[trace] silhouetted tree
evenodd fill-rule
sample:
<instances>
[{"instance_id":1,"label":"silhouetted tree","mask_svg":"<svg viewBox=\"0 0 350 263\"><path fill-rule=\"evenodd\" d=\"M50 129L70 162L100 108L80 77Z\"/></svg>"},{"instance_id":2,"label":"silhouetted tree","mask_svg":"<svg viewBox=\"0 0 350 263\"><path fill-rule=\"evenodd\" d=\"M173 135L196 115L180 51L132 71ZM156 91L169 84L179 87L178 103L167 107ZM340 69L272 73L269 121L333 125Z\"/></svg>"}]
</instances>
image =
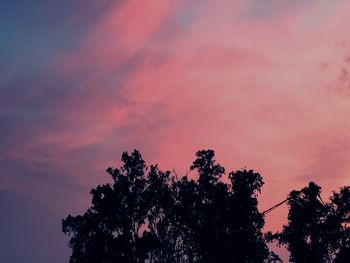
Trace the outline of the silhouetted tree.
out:
<instances>
[{"instance_id":1,"label":"silhouetted tree","mask_svg":"<svg viewBox=\"0 0 350 263\"><path fill-rule=\"evenodd\" d=\"M346 187L342 187L339 192L334 192L330 199L329 208L330 206L330 211L329 215L327 219L328 233L327 239L332 253L336 258L335 263L341 263L350 262L350 187L348 186Z\"/></svg>"},{"instance_id":2,"label":"silhouetted tree","mask_svg":"<svg viewBox=\"0 0 350 263\"><path fill-rule=\"evenodd\" d=\"M190 252L187 256L191 262L245 262L276 262L280 261L279 257L273 253L269 251L261 230L264 224L264 220L261 213L257 210L257 196L260 192L263 184L262 177L251 170L244 170L230 173L229 178L232 184L231 186L219 180L224 175L225 169L214 160L215 155L213 150L209 150L196 152L197 159L192 163L191 170L198 170L198 181L190 180L186 177L179 181L177 185L179 192L178 198L180 206L178 211L182 211L178 219L183 229L186 251Z\"/></svg>"},{"instance_id":3,"label":"silhouetted tree","mask_svg":"<svg viewBox=\"0 0 350 263\"><path fill-rule=\"evenodd\" d=\"M321 188L312 182L300 191L292 191L288 198L289 211L288 218L288 225L284 226L282 232L275 235L281 244L286 244L290 254L290 258L291 262L300 263L343 262L350 262L348 251L350 246L350 231L349 227L350 219L350 191L349 187L342 188L339 193L334 192L329 203L324 203L320 196Z\"/></svg>"},{"instance_id":4,"label":"silhouetted tree","mask_svg":"<svg viewBox=\"0 0 350 263\"><path fill-rule=\"evenodd\" d=\"M151 166L147 181L148 183L146 200L148 208L147 217L147 228L149 232L147 233L153 242L148 253L149 262L153 263L160 262L179 262L180 255L177 246L179 233L175 223L176 222L174 206L175 206L175 193L173 187L174 177L171 177L169 171L165 172L160 171L157 166Z\"/></svg>"},{"instance_id":5,"label":"silhouetted tree","mask_svg":"<svg viewBox=\"0 0 350 263\"><path fill-rule=\"evenodd\" d=\"M134 151L130 156L125 152L122 156L123 166L119 169L108 168L107 171L113 179L113 185L107 184L99 186L91 191L92 197L92 207L88 209L84 215L75 217L69 216L63 221L63 231L67 234L72 235L70 242L73 252L70 262L143 262L147 257L148 248L154 241L151 233L142 229L147 218L148 207L147 196L147 184L145 176L146 169L146 165L138 151Z\"/></svg>"},{"instance_id":6,"label":"silhouetted tree","mask_svg":"<svg viewBox=\"0 0 350 263\"><path fill-rule=\"evenodd\" d=\"M230 228L230 238L229 236L231 255L231 262L276 262L281 260L274 253L270 252L266 244L262 231L264 224L264 219L257 207L258 204L257 197L264 183L260 174L253 171L244 169L240 171L232 172L229 175L232 186L232 191L230 201L231 208L229 217L231 221Z\"/></svg>"},{"instance_id":7,"label":"silhouetted tree","mask_svg":"<svg viewBox=\"0 0 350 263\"><path fill-rule=\"evenodd\" d=\"M62 223L64 233L71 237L69 244L73 251L69 262L124 262L131 263L148 262L155 263L220 262L225 263L276 262L280 261L276 255L268 250L262 231L264 224L264 219L257 207L257 197L264 183L260 175L251 170L243 170L229 173L230 184L225 183L221 178L225 173L225 169L214 160L215 155L213 150L198 151L190 169L198 172L198 179L194 180L187 177L175 178L169 171L163 172L155 165L147 166L137 150L130 154L123 152L121 168L108 168L107 172L112 177L112 183L98 186L91 191L92 197L92 205L83 215L73 216L69 215Z\"/></svg>"},{"instance_id":8,"label":"silhouetted tree","mask_svg":"<svg viewBox=\"0 0 350 263\"><path fill-rule=\"evenodd\" d=\"M192 163L191 170L198 170L198 181L196 185L197 192L197 196L196 200L193 204L193 210L195 216L189 226L192 226L192 233L194 233L195 245L199 262L215 262L219 261L223 262L226 258L227 250L226 240L227 234L225 231L227 229L228 203L228 186L219 180L226 170L214 160L215 155L213 150L203 150L196 153L197 159Z\"/></svg>"},{"instance_id":9,"label":"silhouetted tree","mask_svg":"<svg viewBox=\"0 0 350 263\"><path fill-rule=\"evenodd\" d=\"M321 201L317 198L320 193L320 187L311 182L309 187L305 187L300 191L292 191L289 196L288 204L289 208L288 221L288 225L284 226L282 231L279 236L279 240L282 244L286 244L290 254L290 260L297 263L318 262L322 262L327 254L324 248L321 248L320 231L320 225L324 224L327 212Z\"/></svg>"}]
</instances>

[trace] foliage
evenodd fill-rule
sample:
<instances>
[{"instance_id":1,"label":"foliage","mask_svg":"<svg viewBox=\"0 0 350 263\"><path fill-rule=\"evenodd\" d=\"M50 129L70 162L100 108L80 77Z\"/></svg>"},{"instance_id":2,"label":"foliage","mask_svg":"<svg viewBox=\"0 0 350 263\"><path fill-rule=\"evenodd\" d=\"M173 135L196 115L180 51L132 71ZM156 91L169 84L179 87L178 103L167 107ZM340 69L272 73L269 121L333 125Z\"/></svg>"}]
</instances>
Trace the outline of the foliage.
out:
<instances>
[{"instance_id":1,"label":"foliage","mask_svg":"<svg viewBox=\"0 0 350 263\"><path fill-rule=\"evenodd\" d=\"M108 168L107 172L112 179L112 183L98 186L91 190L92 198L91 206L83 215L69 216L62 221L63 232L71 237L69 244L72 249L70 262L77 263L121 262L130 263L148 262L153 263L215 263L252 263L281 262L280 258L268 249L267 243L276 239L280 245L286 246L290 253L290 261L297 263L325 263L330 262L341 263L350 262L350 187L343 187L338 192L334 192L326 204L321 198L321 188L311 181L304 189L291 191L286 200L272 207L269 211L286 202L289 207L288 222L280 232L263 234L264 216L258 209L258 197L264 184L262 177L259 173L246 169L230 172L226 178L225 168L216 162L214 150L204 150L196 152L196 158L190 168L193 176L178 178L168 171L161 171L157 165L147 165L139 152L136 150L130 154L123 152L121 168Z\"/></svg>"},{"instance_id":2,"label":"foliage","mask_svg":"<svg viewBox=\"0 0 350 263\"><path fill-rule=\"evenodd\" d=\"M349 252L350 244L350 230L349 226L350 214L350 187L345 187L341 188L340 192L334 192L330 198L330 202L324 203L320 196L321 188L315 184L311 182L308 187L303 188L301 191L293 191L289 194L288 201L289 210L288 219L288 224L284 226L282 232L274 235L278 240L280 244L286 245L290 253L290 261L297 263L312 262L310 263L329 262L350 262Z\"/></svg>"},{"instance_id":3,"label":"foliage","mask_svg":"<svg viewBox=\"0 0 350 263\"><path fill-rule=\"evenodd\" d=\"M108 168L107 172L113 178L113 183L99 186L92 190L92 205L83 215L73 216L69 215L62 223L64 233L71 237L69 245L72 249L71 262L163 262L243 262L279 262L279 258L268 249L262 231L264 224L264 219L257 207L258 203L257 198L264 183L261 176L252 170L242 170L230 173L227 179L231 184L226 183L221 179L225 174L225 169L215 161L214 151L210 150L197 151L195 160L190 168L198 173L198 181L187 177L177 178L168 171L163 172L155 165L147 166L137 150L130 154L126 153L122 155L122 167L118 169Z\"/></svg>"}]
</instances>

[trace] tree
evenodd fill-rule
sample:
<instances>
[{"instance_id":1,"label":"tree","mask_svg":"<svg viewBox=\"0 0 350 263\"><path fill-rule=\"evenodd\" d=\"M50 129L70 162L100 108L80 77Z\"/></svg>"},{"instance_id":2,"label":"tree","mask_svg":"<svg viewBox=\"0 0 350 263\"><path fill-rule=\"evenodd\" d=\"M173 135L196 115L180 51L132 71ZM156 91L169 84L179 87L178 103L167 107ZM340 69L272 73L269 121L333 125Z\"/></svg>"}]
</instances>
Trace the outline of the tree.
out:
<instances>
[{"instance_id":1,"label":"tree","mask_svg":"<svg viewBox=\"0 0 350 263\"><path fill-rule=\"evenodd\" d=\"M349 226L350 220L350 187L345 187L341 188L340 192L334 192L330 198L330 202L324 203L320 196L321 188L311 181L308 187L303 188L301 191L293 191L289 194L288 201L289 209L288 220L288 224L284 226L282 232L275 235L280 244L286 245L290 253L290 258L291 262L299 263L338 262L350 262L349 252L350 244L350 230Z\"/></svg>"},{"instance_id":2,"label":"tree","mask_svg":"<svg viewBox=\"0 0 350 263\"><path fill-rule=\"evenodd\" d=\"M172 186L175 177L171 177L169 171L165 172L160 171L157 166L151 166L147 180L148 184L146 200L148 204L147 221L147 227L149 235L153 241L153 245L148 253L148 258L150 263L163 262L179 262L180 255L177 246L177 242L179 234L175 223L176 221L174 208L175 204L174 193Z\"/></svg>"},{"instance_id":3,"label":"tree","mask_svg":"<svg viewBox=\"0 0 350 263\"><path fill-rule=\"evenodd\" d=\"M135 150L130 156L125 152L122 156L123 166L119 169L108 168L107 171L111 176L113 180L113 185L107 184L99 186L91 191L92 197L92 207L88 209L86 213L75 217L69 216L62 222L64 234L72 235L70 245L73 251L70 261L73 262L144 262L147 256L147 248L151 237L150 233L142 229L145 223L147 216L148 207L147 198L147 183L145 178L146 166L139 152Z\"/></svg>"},{"instance_id":4,"label":"tree","mask_svg":"<svg viewBox=\"0 0 350 263\"><path fill-rule=\"evenodd\" d=\"M289 210L288 217L288 225L284 225L282 232L278 234L279 242L286 245L290 253L290 258L291 262L302 263L311 262L323 262L327 256L327 251L326 247L322 246L321 239L321 227L325 222L327 211L325 207L317 197L320 195L320 190L321 188L313 183L309 183L309 187L304 188L300 191L293 191L289 194L288 201Z\"/></svg>"},{"instance_id":5,"label":"tree","mask_svg":"<svg viewBox=\"0 0 350 263\"><path fill-rule=\"evenodd\" d=\"M122 166L118 168L108 168L107 173L112 177L112 183L98 186L91 191L92 197L91 207L82 215L74 216L69 215L62 223L63 232L71 237L69 244L73 252L69 262L121 262L136 263L143 262L160 263L235 262L239 263L262 262L276 262L280 259L268 250L262 231L264 219L257 207L257 197L264 183L260 175L252 170L243 170L230 173L228 179L231 185L224 182L225 168L215 161L215 154L213 150L204 150L196 152L196 158L190 169L198 172L198 179L194 180L187 177L177 178L168 171L163 172L155 165L146 165L140 153L136 150L130 154L122 153Z\"/></svg>"},{"instance_id":6,"label":"tree","mask_svg":"<svg viewBox=\"0 0 350 263\"><path fill-rule=\"evenodd\" d=\"M180 206L187 208L180 218L181 224L188 234L185 236L185 240L189 240L188 245L193 254L188 255L192 262L230 262L245 263L252 262L256 263L261 262L277 262L281 260L276 255L268 250L262 231L264 220L262 214L258 211L257 204L258 204L257 197L264 183L260 174L256 173L252 170L246 170L231 172L228 179L231 181L231 185L224 183L221 179L225 172L225 168L215 161L215 154L213 150L203 150L196 153L197 158L191 166L191 170L197 170L198 174L198 178L197 182L185 178L178 183Z\"/></svg>"},{"instance_id":7,"label":"tree","mask_svg":"<svg viewBox=\"0 0 350 263\"><path fill-rule=\"evenodd\" d=\"M215 154L213 150L203 150L196 153L197 157L190 168L198 171L198 180L194 187L196 195L192 204L192 213L196 214L188 223L192 233L198 259L197 262L225 262L227 259L227 233L225 230L227 229L228 209L228 199L229 195L227 185L220 181L219 181L226 170L214 160Z\"/></svg>"},{"instance_id":8,"label":"tree","mask_svg":"<svg viewBox=\"0 0 350 263\"><path fill-rule=\"evenodd\" d=\"M229 218L231 219L230 230L230 242L232 257L230 262L276 262L280 260L275 254L269 251L264 237L262 231L264 224L264 219L257 207L258 204L257 197L264 183L260 174L253 171L244 169L240 171L231 172L229 176L232 186L232 191L230 199L230 214Z\"/></svg>"},{"instance_id":9,"label":"tree","mask_svg":"<svg viewBox=\"0 0 350 263\"><path fill-rule=\"evenodd\" d=\"M330 207L330 211L329 215L327 219L328 232L327 239L333 256L335 254L335 263L341 263L350 262L350 187L349 186L345 187L342 187L339 192L333 192L333 194L330 198L330 203L327 205Z\"/></svg>"}]
</instances>

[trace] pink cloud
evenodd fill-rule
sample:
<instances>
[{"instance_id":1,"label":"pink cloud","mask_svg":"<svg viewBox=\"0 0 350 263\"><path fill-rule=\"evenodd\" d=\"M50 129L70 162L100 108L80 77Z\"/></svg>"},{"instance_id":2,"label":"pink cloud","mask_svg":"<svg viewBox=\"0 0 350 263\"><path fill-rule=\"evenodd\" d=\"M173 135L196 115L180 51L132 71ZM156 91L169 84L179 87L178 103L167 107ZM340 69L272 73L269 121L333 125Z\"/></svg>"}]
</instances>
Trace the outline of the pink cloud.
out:
<instances>
[{"instance_id":1,"label":"pink cloud","mask_svg":"<svg viewBox=\"0 0 350 263\"><path fill-rule=\"evenodd\" d=\"M338 134L345 134L350 125L348 118L350 111L349 97L339 89L339 83L347 82L348 63L343 59L349 55L350 39L347 35L346 27L348 4L331 5L326 3L294 6L269 19L260 19L245 15L244 10L248 8L243 1L219 1L214 5L207 0L200 4L175 3L171 1L126 1L123 6L114 9L94 27L79 49L58 62L58 70L70 76L83 75L79 82L79 88L91 92L91 101L80 101L72 115L77 124L74 128L52 133L40 139L42 144L59 144L61 151L58 157L71 165L72 170L79 170L78 165L65 158L67 152L91 145L98 145L102 148L100 157L88 156L83 161L95 170L111 165L118 152L136 147L143 151L146 159L151 162L159 162L164 169L176 168L180 173L185 173L198 149L211 148L217 150L217 159L229 169L254 168L263 174L266 184L261 203L261 208L266 208L284 198L291 189L302 187L310 179L316 180L327 189L333 189L346 182L349 161L347 157L348 138ZM278 214L269 222L268 228L278 228L286 211L282 209L282 214ZM321 168L326 167L337 174L330 180L325 175L319 176ZM127 98L128 102L124 106L112 98ZM331 145L335 139L338 146Z\"/></svg>"},{"instance_id":2,"label":"pink cloud","mask_svg":"<svg viewBox=\"0 0 350 263\"><path fill-rule=\"evenodd\" d=\"M324 189L324 199L334 189L349 182L350 159L350 141L348 131L350 127L349 74L350 37L347 30L349 4L344 1L270 1L230 1L158 0L154 1L130 0L118 4L112 3L100 21L90 28L78 47L55 61L54 68L49 67L43 76L21 79L10 85L40 87L29 92L21 88L9 95L15 95L22 91L24 96L12 96L2 117L8 130L0 132L6 138L0 160L3 165L1 183L10 190L16 189L48 203L56 202L56 210L83 209L89 202L88 189L108 180L103 171L110 165L117 166L122 151L139 148L149 163L158 162L163 169L175 169L179 175L185 174L194 158L195 151L205 148L212 148L216 151L217 159L228 171L244 167L253 168L262 173L265 183L259 206L264 210L284 199L290 190L303 187L310 179L318 182ZM278 230L286 219L287 208L284 206L268 215L266 229ZM23 176L27 183L15 178L15 174ZM69 206L61 198L71 201Z\"/></svg>"},{"instance_id":3,"label":"pink cloud","mask_svg":"<svg viewBox=\"0 0 350 263\"><path fill-rule=\"evenodd\" d=\"M62 67L67 71L76 70L81 70L84 68L89 71L93 63L93 69L98 71L99 74L104 73L111 73L120 67L122 63L129 59L142 49L157 31L168 14L173 4L171 0L159 0L148 2L137 0L124 1L121 6L116 4L110 7L110 12L106 14L104 18L92 28L91 33L83 42L82 46L75 54L65 58L60 62Z\"/></svg>"}]
</instances>

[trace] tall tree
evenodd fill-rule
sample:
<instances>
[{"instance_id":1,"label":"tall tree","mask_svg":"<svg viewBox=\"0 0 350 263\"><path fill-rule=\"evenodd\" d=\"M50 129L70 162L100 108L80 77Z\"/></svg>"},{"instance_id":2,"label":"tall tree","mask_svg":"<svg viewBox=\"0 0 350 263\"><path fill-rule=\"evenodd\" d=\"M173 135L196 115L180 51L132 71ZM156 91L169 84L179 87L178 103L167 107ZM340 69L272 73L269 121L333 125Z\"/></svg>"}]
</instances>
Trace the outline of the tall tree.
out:
<instances>
[{"instance_id":1,"label":"tall tree","mask_svg":"<svg viewBox=\"0 0 350 263\"><path fill-rule=\"evenodd\" d=\"M290 258L291 262L300 263L304 263L311 262L309 263L323 262L327 256L327 251L325 247L322 247L320 234L321 232L321 225L324 225L327 213L327 211L325 207L317 197L320 195L320 187L313 183L310 183L309 186L304 188L300 191L292 191L289 195L288 204L289 208L288 219L288 225L284 225L282 232L278 235L280 244L286 244L290 254Z\"/></svg>"},{"instance_id":2,"label":"tall tree","mask_svg":"<svg viewBox=\"0 0 350 263\"><path fill-rule=\"evenodd\" d=\"M326 236L332 255L335 255L335 263L341 263L350 262L350 186L342 187L339 192L333 192L333 194L330 198L330 202L328 205L330 209L330 212L327 219L327 236Z\"/></svg>"},{"instance_id":3,"label":"tall tree","mask_svg":"<svg viewBox=\"0 0 350 263\"><path fill-rule=\"evenodd\" d=\"M193 225L193 233L195 234L196 246L198 249L198 255L201 262L219 262L217 261L223 262L226 260L228 251L226 249L227 240L226 236L228 209L228 186L219 180L221 178L225 171L224 167L217 163L215 159L215 154L213 150L203 150L196 153L197 158L193 163L190 170L197 170L198 174L197 189L197 196L196 200L193 204L195 214L194 221L190 223Z\"/></svg>"},{"instance_id":4,"label":"tall tree","mask_svg":"<svg viewBox=\"0 0 350 263\"><path fill-rule=\"evenodd\" d=\"M174 177L170 175L170 171L164 172L160 171L157 166L151 166L147 179L147 192L146 199L148 208L146 224L149 232L147 233L151 240L152 246L148 252L149 263L168 262L179 262L180 255L177 246L179 234L175 222L176 222L174 206L175 206L175 193L173 190Z\"/></svg>"},{"instance_id":5,"label":"tall tree","mask_svg":"<svg viewBox=\"0 0 350 263\"><path fill-rule=\"evenodd\" d=\"M146 169L146 165L139 152L135 150L132 154L123 153L122 158L123 166L119 169L108 168L107 171L111 176L113 180L113 184L107 184L99 186L91 191L92 197L92 206L81 216L68 216L63 222L63 231L67 234L72 236L70 242L73 252L70 262L144 262L147 256L147 249L144 248L149 244L149 236L142 228L147 217L148 206L147 199L147 188L145 176Z\"/></svg>"},{"instance_id":6,"label":"tall tree","mask_svg":"<svg viewBox=\"0 0 350 263\"><path fill-rule=\"evenodd\" d=\"M280 261L279 257L270 251L267 246L262 231L264 224L264 219L257 207L258 202L257 198L264 183L260 174L250 170L246 170L231 172L228 179L232 182L230 186L219 179L224 175L225 169L214 160L215 154L212 150L197 151L197 157L190 169L198 171L198 178L197 182L192 180L189 182L186 177L181 186L182 192L186 192L186 200L189 204L182 204L182 206L190 208L187 215L193 215L182 223L189 227L191 235L190 239L198 260L194 262L236 262L240 263L257 262L276 262Z\"/></svg>"},{"instance_id":7,"label":"tall tree","mask_svg":"<svg viewBox=\"0 0 350 263\"><path fill-rule=\"evenodd\" d=\"M230 214L229 218L231 219L229 241L230 241L232 257L230 262L270 262L279 261L279 258L268 250L262 231L264 224L264 219L257 207L258 204L257 197L264 183L260 174L253 171L244 169L240 171L232 172L229 175L232 186L232 191L230 201Z\"/></svg>"},{"instance_id":8,"label":"tall tree","mask_svg":"<svg viewBox=\"0 0 350 263\"><path fill-rule=\"evenodd\" d=\"M350 220L350 187L344 187L338 192L334 192L328 203L324 203L320 196L321 188L311 181L308 187L303 188L301 191L293 191L289 194L288 201L289 209L288 220L288 224L284 226L282 232L275 235L281 244L285 244L290 252L290 258L291 262L299 263L344 262L350 262L349 247L350 249L350 230L349 226Z\"/></svg>"},{"instance_id":9,"label":"tall tree","mask_svg":"<svg viewBox=\"0 0 350 263\"><path fill-rule=\"evenodd\" d=\"M203 262L207 263L218 262L226 263L277 262L279 258L268 250L262 232L264 219L257 207L257 197L263 185L262 177L250 169L230 173L227 179L231 181L231 185L224 182L221 178L225 173L225 169L215 161L215 154L213 150L197 151L196 158L190 169L198 172L198 180L190 179L186 177L176 178L168 171L160 171L156 165L147 166L137 150L129 154L125 152L122 156L122 166L118 168L108 168L107 172L112 177L112 184L101 185L92 190L92 205L83 215L73 216L69 215L63 222L63 231L71 236L70 245L73 251L70 262L118 262L137 263L141 262L160 263L191 263Z\"/></svg>"}]
</instances>

